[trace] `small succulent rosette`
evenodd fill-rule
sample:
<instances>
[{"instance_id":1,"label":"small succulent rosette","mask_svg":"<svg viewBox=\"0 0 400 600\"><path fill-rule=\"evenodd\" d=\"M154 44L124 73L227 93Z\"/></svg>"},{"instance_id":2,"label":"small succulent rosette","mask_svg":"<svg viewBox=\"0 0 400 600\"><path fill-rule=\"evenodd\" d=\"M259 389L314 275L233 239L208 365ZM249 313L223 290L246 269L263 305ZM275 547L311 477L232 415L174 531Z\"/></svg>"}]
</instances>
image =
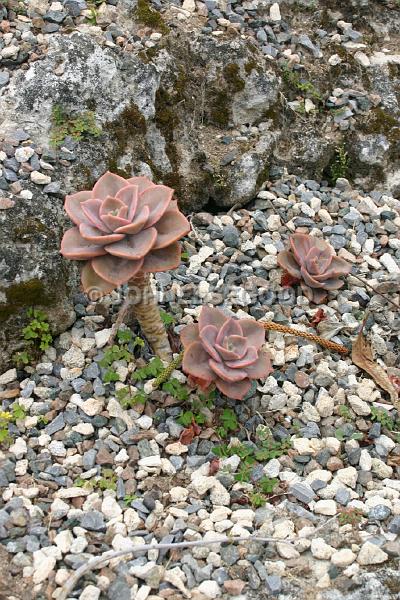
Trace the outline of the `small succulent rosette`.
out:
<instances>
[{"instance_id":1,"label":"small succulent rosette","mask_svg":"<svg viewBox=\"0 0 400 600\"><path fill-rule=\"evenodd\" d=\"M242 400L250 391L252 380L266 378L272 371L270 360L263 347L265 340L265 332L262 325L251 319L236 319L226 316L221 310L204 305L201 310L198 323L186 326L181 332L181 341L184 347L184 353L182 367L185 373L202 388L206 389L213 384L225 395L232 399Z\"/></svg>"},{"instance_id":2,"label":"small succulent rosette","mask_svg":"<svg viewBox=\"0 0 400 600\"><path fill-rule=\"evenodd\" d=\"M337 256L332 246L325 241L307 234L298 233L289 237L290 249L279 253L277 259L279 265L293 277L300 280L302 289L306 297L314 303L319 304L325 301L329 291L341 288L345 283L338 277L348 274L351 270L351 265L345 260Z\"/></svg>"},{"instance_id":3,"label":"small succulent rosette","mask_svg":"<svg viewBox=\"0 0 400 600\"><path fill-rule=\"evenodd\" d=\"M81 278L84 290L91 299L96 299L110 292L117 287L127 282L139 273L166 271L175 268L180 264L181 254L179 239L189 232L190 225L187 219L179 210L176 202L173 198L174 190L164 185L155 185L146 177L136 177L125 179L108 171L97 181L92 191L82 191L66 197L65 209L70 218L76 226L66 231L61 242L61 254L68 259L87 261L82 270Z\"/></svg>"}]
</instances>

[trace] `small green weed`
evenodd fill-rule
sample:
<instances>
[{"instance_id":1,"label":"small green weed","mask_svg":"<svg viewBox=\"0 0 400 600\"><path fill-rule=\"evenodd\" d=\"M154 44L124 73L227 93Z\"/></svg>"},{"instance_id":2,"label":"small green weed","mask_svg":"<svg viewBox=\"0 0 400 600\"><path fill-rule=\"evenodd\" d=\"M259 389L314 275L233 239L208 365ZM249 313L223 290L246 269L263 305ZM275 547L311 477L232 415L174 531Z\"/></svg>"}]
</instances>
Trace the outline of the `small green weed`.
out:
<instances>
[{"instance_id":1,"label":"small green weed","mask_svg":"<svg viewBox=\"0 0 400 600\"><path fill-rule=\"evenodd\" d=\"M107 369L103 377L103 382L107 383L119 381L119 374L112 368L113 362L124 360L129 363L134 357L133 353L136 348L144 346L144 341L139 337L133 338L133 333L129 330L119 330L117 333L118 344L115 344L106 350L103 357L99 362L100 367Z\"/></svg>"},{"instance_id":2,"label":"small green weed","mask_svg":"<svg viewBox=\"0 0 400 600\"><path fill-rule=\"evenodd\" d=\"M339 406L338 411L339 415L346 421L352 421L354 418L348 406L342 404L342 405Z\"/></svg>"},{"instance_id":3,"label":"small green weed","mask_svg":"<svg viewBox=\"0 0 400 600\"><path fill-rule=\"evenodd\" d=\"M163 384L161 389L165 392L169 393L171 395L175 398L180 401L186 401L189 396L189 391L186 386L182 384L175 378L171 378L171 379Z\"/></svg>"},{"instance_id":4,"label":"small green weed","mask_svg":"<svg viewBox=\"0 0 400 600\"><path fill-rule=\"evenodd\" d=\"M18 420L25 418L26 414L25 410L22 406L17 403L14 403L11 408L11 411L0 411L0 445L9 445L12 441L9 431L9 424L14 423Z\"/></svg>"},{"instance_id":5,"label":"small green weed","mask_svg":"<svg viewBox=\"0 0 400 600\"><path fill-rule=\"evenodd\" d=\"M112 469L105 468L102 472L101 477L94 477L90 479L84 479L80 477L77 477L74 482L74 487L80 487L91 490L111 490L116 491L117 484L116 483L117 479L116 475Z\"/></svg>"},{"instance_id":6,"label":"small green weed","mask_svg":"<svg viewBox=\"0 0 400 600\"><path fill-rule=\"evenodd\" d=\"M133 379L140 381L144 381L148 379L155 378L165 369L160 358L155 356L148 364L141 368L135 370L133 374Z\"/></svg>"},{"instance_id":7,"label":"small green weed","mask_svg":"<svg viewBox=\"0 0 400 600\"><path fill-rule=\"evenodd\" d=\"M221 426L217 427L216 431L221 438L228 437L229 433L233 432L237 430L239 426L235 412L229 408L225 408L220 416Z\"/></svg>"},{"instance_id":8,"label":"small green weed","mask_svg":"<svg viewBox=\"0 0 400 600\"><path fill-rule=\"evenodd\" d=\"M23 367L27 365L31 362L31 358L29 354L26 350L18 352L17 352L13 354L13 358L12 356L14 362L17 367Z\"/></svg>"},{"instance_id":9,"label":"small green weed","mask_svg":"<svg viewBox=\"0 0 400 600\"><path fill-rule=\"evenodd\" d=\"M56 147L60 146L66 137L68 136L77 141L79 141L88 136L98 137L101 133L101 129L96 125L95 114L91 111L87 111L74 116L68 115L65 113L61 106L55 105L52 111L52 121L51 144ZM93 7L92 11L96 12Z\"/></svg>"},{"instance_id":10,"label":"small green weed","mask_svg":"<svg viewBox=\"0 0 400 600\"><path fill-rule=\"evenodd\" d=\"M27 311L27 315L31 320L26 327L24 327L22 331L24 339L29 345L33 343L35 349L44 351L50 346L53 340L51 333L47 315L43 311L31 307ZM24 358L30 358L27 354Z\"/></svg>"},{"instance_id":11,"label":"small green weed","mask_svg":"<svg viewBox=\"0 0 400 600\"><path fill-rule=\"evenodd\" d=\"M396 426L396 422L385 409L378 408L373 406L371 409L371 414L370 419L373 421L379 422L382 426L390 431L394 430Z\"/></svg>"},{"instance_id":12,"label":"small green weed","mask_svg":"<svg viewBox=\"0 0 400 600\"><path fill-rule=\"evenodd\" d=\"M175 319L173 316L166 312L162 310L160 310L160 316L163 323L166 327L167 327L174 324L175 323Z\"/></svg>"},{"instance_id":13,"label":"small green weed","mask_svg":"<svg viewBox=\"0 0 400 600\"><path fill-rule=\"evenodd\" d=\"M309 81L301 79L298 73L288 67L286 62L282 67L282 78L289 84L297 90L319 101L323 100L322 96L318 89Z\"/></svg>"},{"instance_id":14,"label":"small green weed","mask_svg":"<svg viewBox=\"0 0 400 600\"><path fill-rule=\"evenodd\" d=\"M349 162L348 155L343 145L336 147L334 157L332 162L330 166L330 178L332 183L335 184L337 179L346 177L348 173L349 169Z\"/></svg>"},{"instance_id":15,"label":"small green weed","mask_svg":"<svg viewBox=\"0 0 400 600\"><path fill-rule=\"evenodd\" d=\"M124 496L124 502L127 507L129 507L133 501L137 499L137 496L134 494L129 494Z\"/></svg>"}]
</instances>

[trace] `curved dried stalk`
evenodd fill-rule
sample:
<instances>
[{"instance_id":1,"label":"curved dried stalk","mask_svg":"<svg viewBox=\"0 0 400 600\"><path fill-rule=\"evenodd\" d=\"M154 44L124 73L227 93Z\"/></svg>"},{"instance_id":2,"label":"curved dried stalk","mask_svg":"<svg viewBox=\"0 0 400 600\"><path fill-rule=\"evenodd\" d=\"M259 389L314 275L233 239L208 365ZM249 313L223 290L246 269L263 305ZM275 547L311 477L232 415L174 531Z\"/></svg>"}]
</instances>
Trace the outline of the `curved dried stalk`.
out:
<instances>
[{"instance_id":1,"label":"curved dried stalk","mask_svg":"<svg viewBox=\"0 0 400 600\"><path fill-rule=\"evenodd\" d=\"M349 350L344 346L333 342L317 335L294 328L287 326L271 322L264 322L263 325L266 330L273 330L292 335L299 336L314 342L330 350L344 354L348 354Z\"/></svg>"}]
</instances>

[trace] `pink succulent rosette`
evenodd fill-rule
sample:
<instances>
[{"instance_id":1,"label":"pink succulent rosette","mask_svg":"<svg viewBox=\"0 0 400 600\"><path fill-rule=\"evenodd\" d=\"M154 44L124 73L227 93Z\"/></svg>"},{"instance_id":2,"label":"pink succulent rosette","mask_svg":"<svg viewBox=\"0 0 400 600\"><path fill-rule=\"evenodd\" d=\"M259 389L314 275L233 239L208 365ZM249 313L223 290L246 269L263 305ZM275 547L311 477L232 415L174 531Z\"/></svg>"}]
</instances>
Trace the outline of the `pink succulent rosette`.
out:
<instances>
[{"instance_id":1,"label":"pink succulent rosette","mask_svg":"<svg viewBox=\"0 0 400 600\"><path fill-rule=\"evenodd\" d=\"M226 396L233 399L242 400L251 389L251 380L266 378L272 371L270 360L265 351L261 349L265 341L265 332L262 325L251 319L235 319L227 317L221 310L204 305L201 310L198 323L186 326L181 332L181 341L184 347L184 353L182 366L185 373L205 389L213 383Z\"/></svg>"},{"instance_id":2,"label":"pink succulent rosette","mask_svg":"<svg viewBox=\"0 0 400 600\"><path fill-rule=\"evenodd\" d=\"M306 234L297 233L290 236L290 249L279 253L277 259L279 265L293 277L301 280L301 286L306 297L311 301L317 304L324 302L327 297L327 291L340 289L345 283L338 278L342 275L347 275L351 270L351 265L345 260L336 256L334 249L325 241Z\"/></svg>"},{"instance_id":3,"label":"pink succulent rosette","mask_svg":"<svg viewBox=\"0 0 400 600\"><path fill-rule=\"evenodd\" d=\"M174 190L164 185L155 185L146 177L135 177L126 179L107 171L97 182L92 191L82 191L66 197L65 210L76 226L66 231L61 242L61 254L68 259L89 261L83 267L81 276L84 291L92 296L101 296L107 294L139 273L165 271L176 268L180 263L180 245L178 240L190 231L190 224L184 215L178 209L177 202L172 199Z\"/></svg>"}]
</instances>

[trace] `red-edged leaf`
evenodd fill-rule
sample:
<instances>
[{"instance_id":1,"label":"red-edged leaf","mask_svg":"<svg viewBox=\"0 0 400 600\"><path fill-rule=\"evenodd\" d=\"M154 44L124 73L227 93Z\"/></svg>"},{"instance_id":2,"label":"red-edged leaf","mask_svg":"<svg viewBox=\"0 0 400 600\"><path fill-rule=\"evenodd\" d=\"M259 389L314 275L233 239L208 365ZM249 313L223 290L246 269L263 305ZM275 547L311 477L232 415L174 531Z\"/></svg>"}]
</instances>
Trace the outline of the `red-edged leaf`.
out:
<instances>
[{"instance_id":1,"label":"red-edged leaf","mask_svg":"<svg viewBox=\"0 0 400 600\"><path fill-rule=\"evenodd\" d=\"M209 475L212 476L216 474L219 470L220 466L220 462L219 458L213 458L210 463L209 470Z\"/></svg>"},{"instance_id":2,"label":"red-edged leaf","mask_svg":"<svg viewBox=\"0 0 400 600\"><path fill-rule=\"evenodd\" d=\"M310 323L310 324L314 326L318 324L326 318L326 315L323 309L322 308L318 308L318 309Z\"/></svg>"},{"instance_id":3,"label":"red-edged leaf","mask_svg":"<svg viewBox=\"0 0 400 600\"><path fill-rule=\"evenodd\" d=\"M281 282L281 286L285 288L292 287L296 285L300 282L300 279L294 277L287 272L282 273Z\"/></svg>"},{"instance_id":4,"label":"red-edged leaf","mask_svg":"<svg viewBox=\"0 0 400 600\"><path fill-rule=\"evenodd\" d=\"M202 379L201 378L190 375L189 375L188 379L188 383L190 386L195 388L198 387L204 391L205 391L210 387L211 383L210 381Z\"/></svg>"}]
</instances>

